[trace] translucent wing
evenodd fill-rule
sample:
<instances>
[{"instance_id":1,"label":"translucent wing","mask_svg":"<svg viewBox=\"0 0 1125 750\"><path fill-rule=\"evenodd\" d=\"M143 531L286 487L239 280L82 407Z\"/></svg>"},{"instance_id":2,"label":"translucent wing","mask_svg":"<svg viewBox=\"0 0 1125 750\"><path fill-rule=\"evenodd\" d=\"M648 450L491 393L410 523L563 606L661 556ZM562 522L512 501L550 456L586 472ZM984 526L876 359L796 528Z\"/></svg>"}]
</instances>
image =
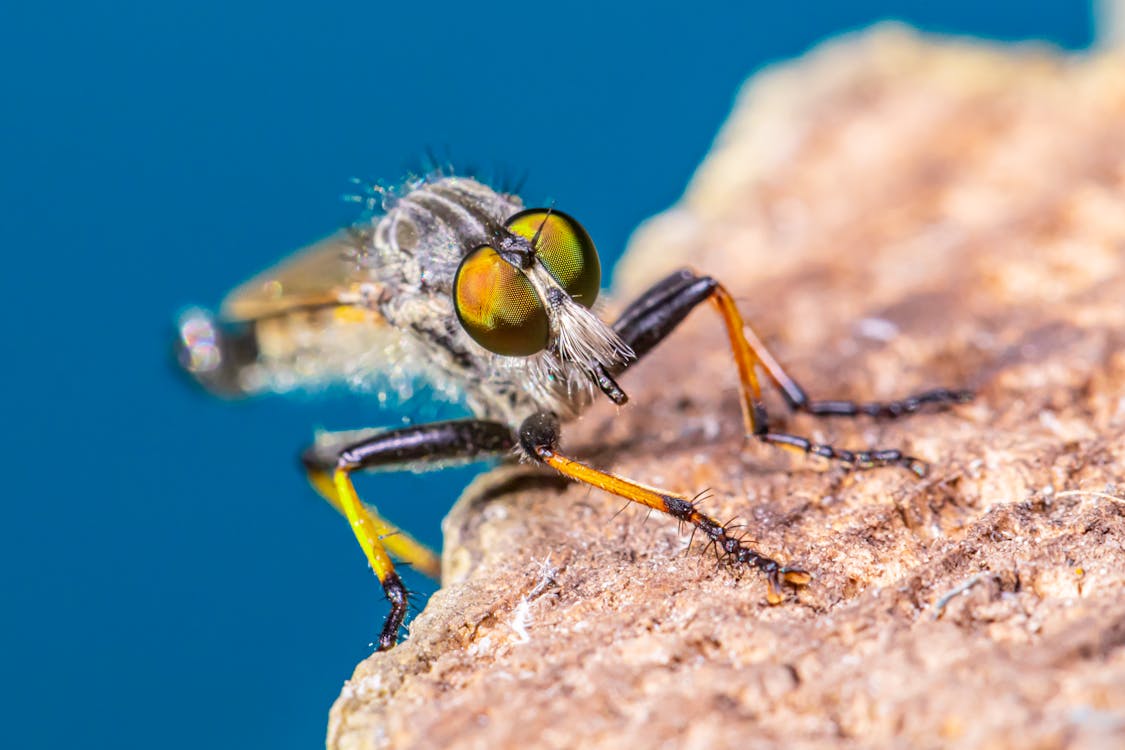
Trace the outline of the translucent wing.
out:
<instances>
[{"instance_id":1,"label":"translucent wing","mask_svg":"<svg viewBox=\"0 0 1125 750\"><path fill-rule=\"evenodd\" d=\"M233 322L245 322L283 315L295 310L342 305L362 305L364 297L364 279L355 260L355 249L362 238L353 230L342 230L303 249L239 286L227 295L221 307L220 317Z\"/></svg>"}]
</instances>

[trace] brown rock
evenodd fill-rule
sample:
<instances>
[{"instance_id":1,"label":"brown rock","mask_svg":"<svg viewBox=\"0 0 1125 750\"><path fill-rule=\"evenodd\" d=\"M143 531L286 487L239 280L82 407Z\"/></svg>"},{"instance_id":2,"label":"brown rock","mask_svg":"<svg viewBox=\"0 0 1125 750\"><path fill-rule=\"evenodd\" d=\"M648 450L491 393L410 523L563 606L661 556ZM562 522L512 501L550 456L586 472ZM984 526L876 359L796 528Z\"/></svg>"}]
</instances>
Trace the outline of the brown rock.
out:
<instances>
[{"instance_id":1,"label":"brown rock","mask_svg":"<svg viewBox=\"0 0 1125 750\"><path fill-rule=\"evenodd\" d=\"M504 467L477 480L446 519L445 584L411 626L409 641L361 663L330 713L329 747L684 747L1124 747L1125 732L1125 434L1125 56L1063 57L1047 49L924 40L896 27L837 42L753 79L680 205L642 226L618 272L618 298L627 299L663 272L688 262L726 282L760 335L814 396L885 399L940 385L972 387L980 394L971 405L894 422L790 417L776 397L768 403L779 425L847 447L901 447L933 464L925 481L893 468L853 473L742 441L734 369L717 316L703 309L622 383L633 400L619 412L604 402L571 426L563 443L571 453L638 480L689 493L711 487L708 511L723 519L740 515L760 549L809 568L815 579L781 606L767 606L761 576L722 568L670 520L621 507L622 501L528 467Z\"/></svg>"}]
</instances>

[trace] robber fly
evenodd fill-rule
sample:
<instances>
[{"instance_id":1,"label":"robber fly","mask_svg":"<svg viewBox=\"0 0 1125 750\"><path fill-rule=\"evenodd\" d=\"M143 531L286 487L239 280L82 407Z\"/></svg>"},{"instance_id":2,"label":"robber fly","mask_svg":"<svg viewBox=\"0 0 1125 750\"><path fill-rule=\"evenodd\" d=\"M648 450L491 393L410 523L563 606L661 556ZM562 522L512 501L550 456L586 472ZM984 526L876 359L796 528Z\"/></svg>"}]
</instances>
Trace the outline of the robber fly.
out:
<instances>
[{"instance_id":1,"label":"robber fly","mask_svg":"<svg viewBox=\"0 0 1125 750\"><path fill-rule=\"evenodd\" d=\"M407 609L407 593L395 569L392 554L436 579L440 572L439 558L358 498L351 476L360 470L433 467L514 453L568 477L664 513L697 528L732 565L757 567L765 576L769 603L782 602L785 584L800 588L812 579L806 570L782 564L733 535L730 528L702 512L690 496L654 488L588 465L560 451L560 423L579 414L599 393L620 406L628 399L616 379L658 345L697 305L711 303L725 326L737 372L746 434L763 442L861 468L894 465L924 476L926 464L897 450L844 450L772 429L762 401L759 374L764 374L780 391L790 408L816 415L898 417L928 404L942 407L969 399L969 392L937 389L893 402L812 401L745 324L731 295L718 280L685 268L658 282L609 323L596 314L602 272L593 240L578 221L553 207L527 209L516 195L499 192L474 179L438 173L383 193L384 211L303 250L231 292L216 318L202 309L188 310L179 321L179 354L182 364L206 389L234 397L336 381L359 385L377 376L401 390L416 377L426 378L440 393L460 394L474 417L396 428L320 434L301 456L313 488L346 517L391 606L377 642L379 651L394 646Z\"/></svg>"}]
</instances>

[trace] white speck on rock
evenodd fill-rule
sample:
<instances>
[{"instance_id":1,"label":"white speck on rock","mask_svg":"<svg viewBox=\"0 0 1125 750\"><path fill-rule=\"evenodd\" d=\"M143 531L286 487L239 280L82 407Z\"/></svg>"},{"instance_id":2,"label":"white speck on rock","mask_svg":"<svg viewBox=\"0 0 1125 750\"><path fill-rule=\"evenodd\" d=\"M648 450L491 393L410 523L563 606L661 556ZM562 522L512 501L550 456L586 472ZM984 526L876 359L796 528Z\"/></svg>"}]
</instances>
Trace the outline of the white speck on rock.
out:
<instances>
[{"instance_id":1,"label":"white speck on rock","mask_svg":"<svg viewBox=\"0 0 1125 750\"><path fill-rule=\"evenodd\" d=\"M861 337L882 342L887 342L893 340L900 332L898 327L892 322L886 319L869 317L860 319L856 324L856 332Z\"/></svg>"}]
</instances>

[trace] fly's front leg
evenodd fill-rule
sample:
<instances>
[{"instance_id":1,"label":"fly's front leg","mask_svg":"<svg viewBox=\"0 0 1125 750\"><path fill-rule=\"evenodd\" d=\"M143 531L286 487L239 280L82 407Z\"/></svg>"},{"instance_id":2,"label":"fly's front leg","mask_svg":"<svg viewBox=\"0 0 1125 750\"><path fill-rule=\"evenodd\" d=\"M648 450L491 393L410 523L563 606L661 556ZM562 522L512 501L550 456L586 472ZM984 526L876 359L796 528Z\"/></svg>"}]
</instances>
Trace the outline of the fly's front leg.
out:
<instances>
[{"instance_id":1,"label":"fly's front leg","mask_svg":"<svg viewBox=\"0 0 1125 750\"><path fill-rule=\"evenodd\" d=\"M437 579L441 566L435 554L381 518L376 510L360 501L351 477L355 471L438 468L453 462L467 461L507 452L516 445L511 430L503 424L476 420L457 420L384 431L369 431L360 439L353 433L328 434L302 454L302 461L312 486L346 517L391 606L378 640L378 650L387 650L394 645L407 610L407 592L395 569L388 550Z\"/></svg>"},{"instance_id":2,"label":"fly's front leg","mask_svg":"<svg viewBox=\"0 0 1125 750\"><path fill-rule=\"evenodd\" d=\"M965 401L972 396L969 392L943 389L931 391L894 402L861 405L846 401L810 401L804 391L784 370L743 320L729 292L715 280L684 269L659 282L625 310L612 328L632 347L638 360L654 348L700 303L710 301L721 314L738 370L742 410L747 434L772 445L845 463L861 469L896 464L919 476L927 472L926 463L893 449L863 450L843 450L799 436L770 431L757 374L759 365L777 386L791 407L819 415L851 415L898 416L916 411L926 404L946 405Z\"/></svg>"},{"instance_id":3,"label":"fly's front leg","mask_svg":"<svg viewBox=\"0 0 1125 750\"><path fill-rule=\"evenodd\" d=\"M519 439L522 450L532 459L549 466L568 478L593 486L649 508L665 513L682 522L690 524L703 533L731 563L755 567L767 576L768 587L767 600L772 604L779 604L783 599L782 585L803 586L811 580L810 574L798 568L785 566L747 545L740 539L732 535L727 527L699 510L692 499L652 487L609 473L601 471L559 453L559 425L556 417L549 413L538 413L525 420L520 429Z\"/></svg>"}]
</instances>

